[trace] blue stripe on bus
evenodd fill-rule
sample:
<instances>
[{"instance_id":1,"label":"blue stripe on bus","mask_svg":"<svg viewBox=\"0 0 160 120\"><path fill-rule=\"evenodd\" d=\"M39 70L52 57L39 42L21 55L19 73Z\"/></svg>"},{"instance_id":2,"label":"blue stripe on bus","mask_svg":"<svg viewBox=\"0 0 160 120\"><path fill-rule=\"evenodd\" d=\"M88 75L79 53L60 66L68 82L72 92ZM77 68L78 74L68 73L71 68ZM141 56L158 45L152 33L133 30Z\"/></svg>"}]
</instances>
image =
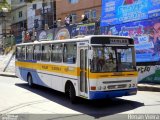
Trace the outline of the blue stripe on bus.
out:
<instances>
[{"instance_id":1,"label":"blue stripe on bus","mask_svg":"<svg viewBox=\"0 0 160 120\"><path fill-rule=\"evenodd\" d=\"M122 90L108 91L90 91L89 93L90 99L103 99L110 98L119 97L133 95L137 93L137 88L131 88L133 89Z\"/></svg>"}]
</instances>

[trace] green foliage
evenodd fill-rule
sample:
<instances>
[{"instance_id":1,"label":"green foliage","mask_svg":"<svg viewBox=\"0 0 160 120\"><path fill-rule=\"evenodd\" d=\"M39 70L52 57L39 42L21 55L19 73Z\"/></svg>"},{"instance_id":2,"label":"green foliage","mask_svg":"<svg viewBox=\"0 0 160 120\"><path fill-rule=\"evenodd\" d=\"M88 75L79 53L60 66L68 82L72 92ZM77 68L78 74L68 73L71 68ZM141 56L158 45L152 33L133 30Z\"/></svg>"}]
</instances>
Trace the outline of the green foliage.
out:
<instances>
[{"instance_id":1,"label":"green foliage","mask_svg":"<svg viewBox=\"0 0 160 120\"><path fill-rule=\"evenodd\" d=\"M36 0L26 0L27 3L31 3L35 1Z\"/></svg>"},{"instance_id":2,"label":"green foliage","mask_svg":"<svg viewBox=\"0 0 160 120\"><path fill-rule=\"evenodd\" d=\"M7 0L3 0L3 2L0 2L0 13L2 10L2 8L8 8L9 12L11 10L11 6L12 5L8 4Z\"/></svg>"}]
</instances>

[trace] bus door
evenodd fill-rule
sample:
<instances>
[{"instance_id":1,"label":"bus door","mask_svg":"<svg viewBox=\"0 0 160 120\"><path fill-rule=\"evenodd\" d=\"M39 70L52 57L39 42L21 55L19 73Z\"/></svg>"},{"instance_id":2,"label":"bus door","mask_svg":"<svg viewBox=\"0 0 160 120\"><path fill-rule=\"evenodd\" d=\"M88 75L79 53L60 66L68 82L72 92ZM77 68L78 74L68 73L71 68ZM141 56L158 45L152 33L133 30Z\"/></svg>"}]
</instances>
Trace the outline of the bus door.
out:
<instances>
[{"instance_id":1,"label":"bus door","mask_svg":"<svg viewBox=\"0 0 160 120\"><path fill-rule=\"evenodd\" d=\"M88 54L87 56L88 51L88 47L80 47L79 51L80 49L80 57L79 55L80 59L80 82L79 80L80 84L80 87L79 85L80 91L80 95L83 97L87 97L88 95L88 76L87 78L88 74L87 76L88 72L87 73L88 65Z\"/></svg>"}]
</instances>

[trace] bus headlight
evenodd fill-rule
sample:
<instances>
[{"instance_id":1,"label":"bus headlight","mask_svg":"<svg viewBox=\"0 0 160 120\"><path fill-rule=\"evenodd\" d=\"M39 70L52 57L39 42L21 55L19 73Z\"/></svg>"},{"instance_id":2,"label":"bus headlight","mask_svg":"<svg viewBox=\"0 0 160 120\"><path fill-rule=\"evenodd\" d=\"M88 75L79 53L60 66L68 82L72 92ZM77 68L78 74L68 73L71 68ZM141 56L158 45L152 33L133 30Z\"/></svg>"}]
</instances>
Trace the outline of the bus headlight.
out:
<instances>
[{"instance_id":1,"label":"bus headlight","mask_svg":"<svg viewBox=\"0 0 160 120\"><path fill-rule=\"evenodd\" d=\"M136 87L136 84L133 84L132 87Z\"/></svg>"},{"instance_id":2,"label":"bus headlight","mask_svg":"<svg viewBox=\"0 0 160 120\"><path fill-rule=\"evenodd\" d=\"M106 90L106 86L103 86L103 90Z\"/></svg>"},{"instance_id":3,"label":"bus headlight","mask_svg":"<svg viewBox=\"0 0 160 120\"><path fill-rule=\"evenodd\" d=\"M129 84L129 88L133 85Z\"/></svg>"}]
</instances>

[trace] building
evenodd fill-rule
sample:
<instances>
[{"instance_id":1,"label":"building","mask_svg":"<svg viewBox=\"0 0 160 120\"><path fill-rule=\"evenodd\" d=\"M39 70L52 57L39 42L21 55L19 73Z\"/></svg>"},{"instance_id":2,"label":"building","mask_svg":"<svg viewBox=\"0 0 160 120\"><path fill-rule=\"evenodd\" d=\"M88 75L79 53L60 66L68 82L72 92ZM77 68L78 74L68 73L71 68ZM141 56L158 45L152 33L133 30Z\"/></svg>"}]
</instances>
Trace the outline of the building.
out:
<instances>
[{"instance_id":1,"label":"building","mask_svg":"<svg viewBox=\"0 0 160 120\"><path fill-rule=\"evenodd\" d=\"M12 9L11 14L12 23L11 24L12 32L17 38L18 36L20 40L21 39L20 34L21 36L21 32L23 29L27 29L27 5L25 1L26 0L12 0L11 3L12 7L11 5Z\"/></svg>"},{"instance_id":2,"label":"building","mask_svg":"<svg viewBox=\"0 0 160 120\"><path fill-rule=\"evenodd\" d=\"M56 5L52 5L55 6L56 6L56 16L57 20L59 18L61 18L63 22L64 20L64 18L69 15L73 16L72 17L72 21L73 23L77 23L81 22L81 17L82 15L86 15L89 19L91 22L96 20L97 19L101 16L101 0L56 0Z\"/></svg>"},{"instance_id":3,"label":"building","mask_svg":"<svg viewBox=\"0 0 160 120\"><path fill-rule=\"evenodd\" d=\"M53 24L53 14L52 10L53 12L52 7L51 0L36 0L31 3L28 3L27 6L28 17L27 21L28 19L27 26L28 30L32 30L34 28L39 30L40 29L44 29L45 27L50 28L52 28Z\"/></svg>"},{"instance_id":4,"label":"building","mask_svg":"<svg viewBox=\"0 0 160 120\"><path fill-rule=\"evenodd\" d=\"M22 31L29 32L32 37L36 28L37 31L38 30L44 29L48 29L48 28L53 26L53 17L51 0L35 0L31 2L26 0L12 0L12 31L16 37L17 44L18 42L22 42L24 35L22 32Z\"/></svg>"}]
</instances>

